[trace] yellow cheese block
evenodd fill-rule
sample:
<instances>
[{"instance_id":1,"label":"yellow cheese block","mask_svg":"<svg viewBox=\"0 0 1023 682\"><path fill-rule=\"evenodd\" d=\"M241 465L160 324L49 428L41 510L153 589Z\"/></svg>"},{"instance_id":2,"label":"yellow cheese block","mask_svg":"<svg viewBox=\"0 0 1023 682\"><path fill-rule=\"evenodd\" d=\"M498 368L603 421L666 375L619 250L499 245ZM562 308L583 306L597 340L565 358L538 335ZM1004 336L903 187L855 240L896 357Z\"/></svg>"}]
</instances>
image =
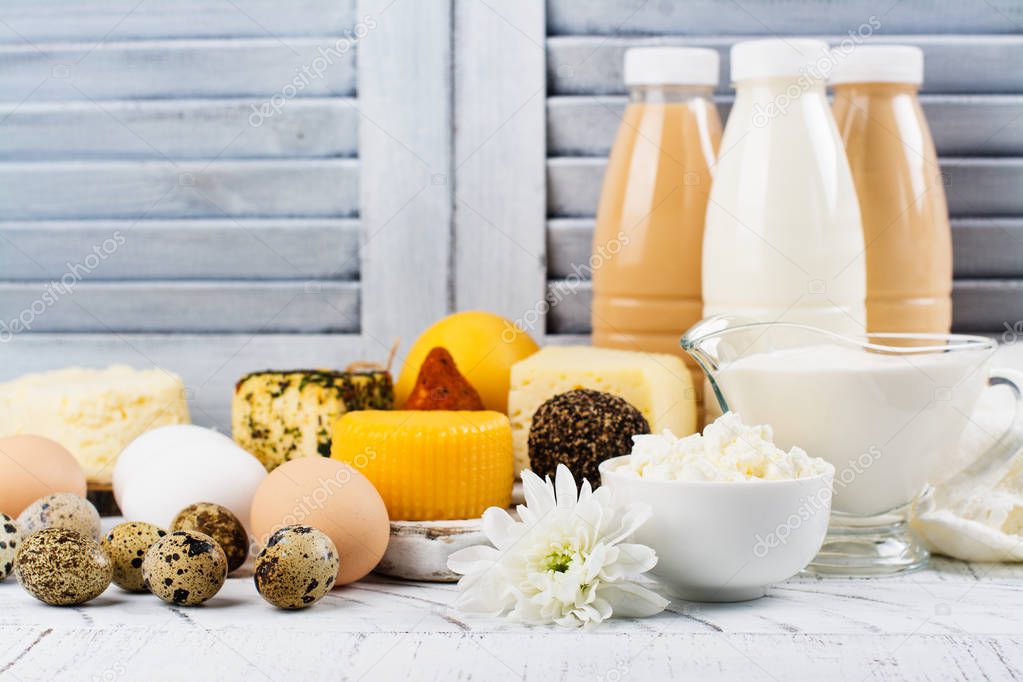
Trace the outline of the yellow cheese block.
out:
<instances>
[{"instance_id":1,"label":"yellow cheese block","mask_svg":"<svg viewBox=\"0 0 1023 682\"><path fill-rule=\"evenodd\" d=\"M30 434L44 436L61 444L75 456L85 473L91 487L102 487L110 484L116 460L123 448L145 431L167 425L190 423L183 382L179 376L160 368L137 369L121 364L102 369L72 367L46 372L23 375L17 379L0 384L0 436Z\"/></svg>"},{"instance_id":2,"label":"yellow cheese block","mask_svg":"<svg viewBox=\"0 0 1023 682\"><path fill-rule=\"evenodd\" d=\"M575 389L583 388L611 393L625 399L642 413L656 434L667 428L680 437L694 433L697 428L697 402L691 376L683 361L678 356L582 346L550 346L513 365L511 371L511 384L508 404L512 430L516 473L529 466L527 441L533 415L540 405L555 395Z\"/></svg>"},{"instance_id":3,"label":"yellow cheese block","mask_svg":"<svg viewBox=\"0 0 1023 682\"><path fill-rule=\"evenodd\" d=\"M334 425L331 458L347 462L369 478L384 499L391 520L443 520L476 518L489 506L509 507L514 476L510 424L506 415L491 411L371 411L345 413Z\"/></svg>"}]
</instances>

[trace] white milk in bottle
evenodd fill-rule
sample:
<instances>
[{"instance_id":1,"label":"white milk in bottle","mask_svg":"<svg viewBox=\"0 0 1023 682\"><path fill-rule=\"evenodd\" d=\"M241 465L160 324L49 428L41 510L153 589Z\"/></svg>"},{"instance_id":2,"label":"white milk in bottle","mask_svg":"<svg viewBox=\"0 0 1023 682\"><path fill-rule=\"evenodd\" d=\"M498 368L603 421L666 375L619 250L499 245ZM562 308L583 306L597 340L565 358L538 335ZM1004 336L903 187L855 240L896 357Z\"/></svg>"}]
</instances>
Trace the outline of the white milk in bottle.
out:
<instances>
[{"instance_id":1,"label":"white milk in bottle","mask_svg":"<svg viewBox=\"0 0 1023 682\"><path fill-rule=\"evenodd\" d=\"M704 317L720 314L742 315L760 321L798 322L846 334L862 333L865 325L866 270L860 212L848 161L826 97L825 82L831 67L827 44L813 39L742 41L731 48L731 76L737 95L726 125L709 201L703 247L703 275Z\"/></svg>"}]
</instances>

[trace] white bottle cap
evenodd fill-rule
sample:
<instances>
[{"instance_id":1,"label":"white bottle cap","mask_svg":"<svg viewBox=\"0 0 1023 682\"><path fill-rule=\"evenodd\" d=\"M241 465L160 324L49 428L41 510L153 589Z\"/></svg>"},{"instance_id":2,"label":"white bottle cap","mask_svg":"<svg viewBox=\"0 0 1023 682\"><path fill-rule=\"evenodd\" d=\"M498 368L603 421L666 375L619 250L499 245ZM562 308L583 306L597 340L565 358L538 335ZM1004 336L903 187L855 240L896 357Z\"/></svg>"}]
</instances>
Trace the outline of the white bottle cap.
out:
<instances>
[{"instance_id":1,"label":"white bottle cap","mask_svg":"<svg viewBox=\"0 0 1023 682\"><path fill-rule=\"evenodd\" d=\"M832 51L835 66L830 79L831 84L877 82L922 84L924 69L924 59L922 50L918 47L897 45L873 46L861 46L853 46L847 53L838 47Z\"/></svg>"},{"instance_id":2,"label":"white bottle cap","mask_svg":"<svg viewBox=\"0 0 1023 682\"><path fill-rule=\"evenodd\" d=\"M830 69L830 56L827 44L822 41L810 39L765 39L740 42L733 45L730 52L731 70L731 80L735 82L752 78L804 75L820 79L826 78Z\"/></svg>"},{"instance_id":3,"label":"white bottle cap","mask_svg":"<svg viewBox=\"0 0 1023 682\"><path fill-rule=\"evenodd\" d=\"M624 81L627 86L644 85L700 85L717 86L719 82L719 58L716 51L704 48L659 47L628 48L624 58Z\"/></svg>"}]
</instances>

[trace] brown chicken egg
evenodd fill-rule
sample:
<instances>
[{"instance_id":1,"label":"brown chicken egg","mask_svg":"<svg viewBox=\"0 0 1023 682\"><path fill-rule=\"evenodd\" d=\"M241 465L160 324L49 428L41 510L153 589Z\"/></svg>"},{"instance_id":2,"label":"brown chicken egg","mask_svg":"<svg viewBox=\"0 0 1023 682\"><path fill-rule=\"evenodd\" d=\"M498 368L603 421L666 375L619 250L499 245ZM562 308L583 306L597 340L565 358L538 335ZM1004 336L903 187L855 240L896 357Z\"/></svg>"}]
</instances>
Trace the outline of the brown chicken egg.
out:
<instances>
[{"instance_id":1,"label":"brown chicken egg","mask_svg":"<svg viewBox=\"0 0 1023 682\"><path fill-rule=\"evenodd\" d=\"M377 565L385 552L390 536L390 523L385 505L378 491L365 476L347 464L331 459L309 457L287 461L268 474L258 488L253 499L251 514L252 531L259 542L266 543L272 533L286 526L303 525L319 529L332 540L340 556L340 567L336 583L342 585L361 579Z\"/></svg>"},{"instance_id":2,"label":"brown chicken egg","mask_svg":"<svg viewBox=\"0 0 1023 682\"><path fill-rule=\"evenodd\" d=\"M19 435L0 438L0 513L4 513L13 518L17 518L25 508L40 498L54 493L67 492L82 497L86 496L86 477L74 456L65 448L51 439L32 435Z\"/></svg>"}]
</instances>

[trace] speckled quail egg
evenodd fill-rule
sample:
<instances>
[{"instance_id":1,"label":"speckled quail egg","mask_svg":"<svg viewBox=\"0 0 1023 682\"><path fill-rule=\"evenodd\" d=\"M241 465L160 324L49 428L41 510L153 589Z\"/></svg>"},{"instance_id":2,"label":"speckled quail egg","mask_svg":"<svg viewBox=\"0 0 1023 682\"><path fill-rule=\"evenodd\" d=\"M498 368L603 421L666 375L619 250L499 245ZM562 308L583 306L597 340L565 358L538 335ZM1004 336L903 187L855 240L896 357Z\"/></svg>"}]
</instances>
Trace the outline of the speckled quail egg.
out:
<instances>
[{"instance_id":1,"label":"speckled quail egg","mask_svg":"<svg viewBox=\"0 0 1023 682\"><path fill-rule=\"evenodd\" d=\"M6 514L0 513L0 582L4 581L13 572L15 560L20 539L20 533L17 524Z\"/></svg>"},{"instance_id":2,"label":"speckled quail egg","mask_svg":"<svg viewBox=\"0 0 1023 682\"><path fill-rule=\"evenodd\" d=\"M257 590L264 599L275 606L285 609L301 609L312 605L328 593L333 586L338 573L340 560L335 544L325 533L308 526L295 525L282 528L271 535L266 546L256 558L254 579Z\"/></svg>"},{"instance_id":3,"label":"speckled quail egg","mask_svg":"<svg viewBox=\"0 0 1023 682\"><path fill-rule=\"evenodd\" d=\"M142 573L143 558L150 547L167 534L166 531L152 524L141 522L126 522L113 527L104 538L101 544L111 561L113 573L113 582L123 589L133 592L145 592L146 589Z\"/></svg>"},{"instance_id":4,"label":"speckled quail egg","mask_svg":"<svg viewBox=\"0 0 1023 682\"><path fill-rule=\"evenodd\" d=\"M76 531L64 528L47 528L30 535L22 542L17 554L15 572L19 582L30 594L47 604L58 606L80 604L88 601L102 594L110 584L112 577L111 563L98 542Z\"/></svg>"},{"instance_id":5,"label":"speckled quail egg","mask_svg":"<svg viewBox=\"0 0 1023 682\"><path fill-rule=\"evenodd\" d=\"M196 531L210 536L218 543L225 553L228 563L228 571L232 572L244 564L248 554L249 539L245 528L236 516L227 508L213 503L200 502L187 507L177 514L171 525L171 530Z\"/></svg>"},{"instance_id":6,"label":"speckled quail egg","mask_svg":"<svg viewBox=\"0 0 1023 682\"><path fill-rule=\"evenodd\" d=\"M24 509L18 518L18 524L24 537L46 528L62 528L76 531L97 541L101 538L100 516L95 507L86 499L72 493L56 493L42 497Z\"/></svg>"},{"instance_id":7,"label":"speckled quail egg","mask_svg":"<svg viewBox=\"0 0 1023 682\"><path fill-rule=\"evenodd\" d=\"M223 550L211 536L195 531L175 531L157 541L145 555L142 565L144 584L150 591L161 599L171 604L190 606L199 605L214 596L225 583L227 572L227 559Z\"/></svg>"}]
</instances>

